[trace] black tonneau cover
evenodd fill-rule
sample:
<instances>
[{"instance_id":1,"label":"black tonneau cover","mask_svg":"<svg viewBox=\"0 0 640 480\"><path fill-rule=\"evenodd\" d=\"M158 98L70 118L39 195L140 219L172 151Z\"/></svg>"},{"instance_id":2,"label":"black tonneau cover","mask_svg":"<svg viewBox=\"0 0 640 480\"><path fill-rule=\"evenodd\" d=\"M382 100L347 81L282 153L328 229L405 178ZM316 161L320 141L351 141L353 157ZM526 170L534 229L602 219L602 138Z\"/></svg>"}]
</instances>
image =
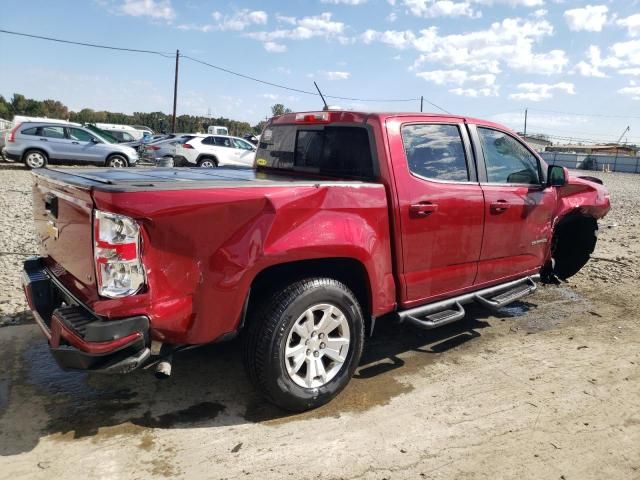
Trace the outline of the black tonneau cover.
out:
<instances>
[{"instance_id":1,"label":"black tonneau cover","mask_svg":"<svg viewBox=\"0 0 640 480\"><path fill-rule=\"evenodd\" d=\"M34 175L43 177L48 181L59 182L89 189L118 192L126 191L171 190L206 188L229 188L267 186L294 184L297 186L323 184L364 184L368 182L336 180L328 180L324 178L260 172L250 168L236 167L220 167L212 169L192 168L126 168L122 169L106 168L78 168L42 169L34 171Z\"/></svg>"}]
</instances>

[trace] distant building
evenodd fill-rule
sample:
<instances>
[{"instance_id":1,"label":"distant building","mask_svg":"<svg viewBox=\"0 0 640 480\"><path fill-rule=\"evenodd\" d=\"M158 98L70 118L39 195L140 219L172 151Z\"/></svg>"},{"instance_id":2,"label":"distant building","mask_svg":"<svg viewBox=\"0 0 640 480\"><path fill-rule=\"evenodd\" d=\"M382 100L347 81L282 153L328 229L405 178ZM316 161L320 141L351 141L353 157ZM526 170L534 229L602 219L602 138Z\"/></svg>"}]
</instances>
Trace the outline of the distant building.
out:
<instances>
[{"instance_id":1,"label":"distant building","mask_svg":"<svg viewBox=\"0 0 640 480\"><path fill-rule=\"evenodd\" d=\"M5 120L0 118L0 130L8 129L12 127L13 123L11 121Z\"/></svg>"},{"instance_id":2,"label":"distant building","mask_svg":"<svg viewBox=\"0 0 640 480\"><path fill-rule=\"evenodd\" d=\"M519 131L518 135L531 147L538 152L543 152L547 150L553 143L543 136L531 135L525 135Z\"/></svg>"},{"instance_id":3,"label":"distant building","mask_svg":"<svg viewBox=\"0 0 640 480\"><path fill-rule=\"evenodd\" d=\"M565 145L556 145L547 147L546 151L570 153L583 154L595 154L621 156L636 156L639 150L637 146L629 145L610 144L576 145L567 144Z\"/></svg>"}]
</instances>

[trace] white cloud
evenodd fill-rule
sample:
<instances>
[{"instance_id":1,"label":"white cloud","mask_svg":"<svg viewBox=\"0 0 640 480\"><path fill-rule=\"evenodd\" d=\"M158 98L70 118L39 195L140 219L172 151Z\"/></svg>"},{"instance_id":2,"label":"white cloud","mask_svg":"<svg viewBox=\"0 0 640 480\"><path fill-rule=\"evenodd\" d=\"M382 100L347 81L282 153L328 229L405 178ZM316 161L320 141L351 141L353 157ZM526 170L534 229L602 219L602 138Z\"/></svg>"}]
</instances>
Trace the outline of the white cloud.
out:
<instances>
[{"instance_id":1,"label":"white cloud","mask_svg":"<svg viewBox=\"0 0 640 480\"><path fill-rule=\"evenodd\" d=\"M453 17L464 16L474 18L481 17L480 13L472 8L469 1L435 0L403 0L403 4L408 10L413 15L424 18L445 17Z\"/></svg>"},{"instance_id":2,"label":"white cloud","mask_svg":"<svg viewBox=\"0 0 640 480\"><path fill-rule=\"evenodd\" d=\"M619 93L626 96L630 96L634 100L640 100L640 85L634 81L630 81L628 86L618 90L618 94Z\"/></svg>"},{"instance_id":3,"label":"white cloud","mask_svg":"<svg viewBox=\"0 0 640 480\"><path fill-rule=\"evenodd\" d=\"M246 34L247 37L266 43L270 42L280 44L285 40L305 40L320 37L336 39L342 43L347 43L348 39L344 35L345 26L344 23L332 20L332 13L326 12L319 15L300 18L288 17L275 17L281 22L287 23L294 28L285 28L268 31L251 32Z\"/></svg>"},{"instance_id":4,"label":"white cloud","mask_svg":"<svg viewBox=\"0 0 640 480\"><path fill-rule=\"evenodd\" d=\"M248 9L243 9L230 14L224 15L220 12L216 11L212 12L212 18L217 22L216 30L225 31L241 31L252 25L263 25L267 23L268 17L267 13L263 11L251 11Z\"/></svg>"},{"instance_id":5,"label":"white cloud","mask_svg":"<svg viewBox=\"0 0 640 480\"><path fill-rule=\"evenodd\" d=\"M287 46L283 44L281 44L276 42L268 41L263 44L264 49L269 52L274 53L282 53L286 51L287 51Z\"/></svg>"},{"instance_id":6,"label":"white cloud","mask_svg":"<svg viewBox=\"0 0 640 480\"><path fill-rule=\"evenodd\" d=\"M490 96L497 96L499 88L495 83L497 77L493 74L471 74L462 70L454 69L452 70L439 70L420 72L416 74L419 77L432 82L438 85L449 85L457 87L448 91L456 95L471 97ZM466 89L461 87L469 84Z\"/></svg>"},{"instance_id":7,"label":"white cloud","mask_svg":"<svg viewBox=\"0 0 640 480\"><path fill-rule=\"evenodd\" d=\"M327 80L333 81L336 80L346 80L350 78L351 74L350 72L340 71L324 71L326 72L321 72Z\"/></svg>"},{"instance_id":8,"label":"white cloud","mask_svg":"<svg viewBox=\"0 0 640 480\"><path fill-rule=\"evenodd\" d=\"M601 51L599 47L592 45L588 48L587 55L588 62L580 61L575 67L576 72L583 76L590 77L598 77L603 78L608 76L601 70L601 67L606 66L606 62L604 62L601 56Z\"/></svg>"},{"instance_id":9,"label":"white cloud","mask_svg":"<svg viewBox=\"0 0 640 480\"><path fill-rule=\"evenodd\" d=\"M538 9L532 13L533 16L537 18L541 18L546 16L548 12L546 9Z\"/></svg>"},{"instance_id":10,"label":"white cloud","mask_svg":"<svg viewBox=\"0 0 640 480\"><path fill-rule=\"evenodd\" d=\"M553 34L553 26L545 19L534 19L508 18L499 22L495 22L487 29L452 35L440 36L437 27L432 27L422 30L417 34L409 30L400 31L390 30L385 31L367 30L360 36L360 40L367 44L378 42L386 44L398 49L414 49L422 53L411 68L416 71L425 63L438 63L450 67L459 67L478 72L499 73L503 64L515 70L537 74L552 74L561 73L568 60L563 50L555 50L539 53L534 51L534 44L543 38Z\"/></svg>"},{"instance_id":11,"label":"white cloud","mask_svg":"<svg viewBox=\"0 0 640 480\"><path fill-rule=\"evenodd\" d=\"M321 0L321 3L338 5L341 4L354 6L356 5L360 5L365 3L369 0Z\"/></svg>"},{"instance_id":12,"label":"white cloud","mask_svg":"<svg viewBox=\"0 0 640 480\"><path fill-rule=\"evenodd\" d=\"M584 7L568 10L564 12L564 17L571 31L583 31L600 32L607 21L608 6L604 5L588 5Z\"/></svg>"},{"instance_id":13,"label":"white cloud","mask_svg":"<svg viewBox=\"0 0 640 480\"><path fill-rule=\"evenodd\" d=\"M175 17L175 13L170 0L125 0L116 12L126 15L137 17L149 17L158 20L172 21Z\"/></svg>"},{"instance_id":14,"label":"white cloud","mask_svg":"<svg viewBox=\"0 0 640 480\"><path fill-rule=\"evenodd\" d=\"M612 45L609 49L613 56L608 59L613 68L636 66L640 66L640 40L633 40L625 42L619 42Z\"/></svg>"},{"instance_id":15,"label":"white cloud","mask_svg":"<svg viewBox=\"0 0 640 480\"><path fill-rule=\"evenodd\" d=\"M622 69L618 70L618 73L624 75L640 76L640 68L628 68L626 69Z\"/></svg>"},{"instance_id":16,"label":"white cloud","mask_svg":"<svg viewBox=\"0 0 640 480\"><path fill-rule=\"evenodd\" d=\"M554 84L534 83L521 83L516 87L521 91L519 92L510 94L508 98L516 100L527 100L537 102L543 100L553 98L553 91L557 91L564 92L568 94L575 94L575 88L574 84L566 82L562 82Z\"/></svg>"},{"instance_id":17,"label":"white cloud","mask_svg":"<svg viewBox=\"0 0 640 480\"><path fill-rule=\"evenodd\" d=\"M628 17L616 20L616 24L627 28L628 34L632 37L636 37L640 36L640 14L635 14Z\"/></svg>"},{"instance_id":18,"label":"white cloud","mask_svg":"<svg viewBox=\"0 0 640 480\"><path fill-rule=\"evenodd\" d=\"M493 87L479 88L480 89L472 88L458 88L450 89L449 92L456 95L470 97L474 98L481 97L498 96L498 86L491 86Z\"/></svg>"},{"instance_id":19,"label":"white cloud","mask_svg":"<svg viewBox=\"0 0 640 480\"><path fill-rule=\"evenodd\" d=\"M401 4L407 9L407 12L415 16L424 18L447 17L463 17L478 18L482 16L482 12L474 7L474 5L483 5L487 6L502 5L507 5L513 7L532 7L544 5L544 0L401 0ZM395 5L397 1L389 1L390 5Z\"/></svg>"}]
</instances>

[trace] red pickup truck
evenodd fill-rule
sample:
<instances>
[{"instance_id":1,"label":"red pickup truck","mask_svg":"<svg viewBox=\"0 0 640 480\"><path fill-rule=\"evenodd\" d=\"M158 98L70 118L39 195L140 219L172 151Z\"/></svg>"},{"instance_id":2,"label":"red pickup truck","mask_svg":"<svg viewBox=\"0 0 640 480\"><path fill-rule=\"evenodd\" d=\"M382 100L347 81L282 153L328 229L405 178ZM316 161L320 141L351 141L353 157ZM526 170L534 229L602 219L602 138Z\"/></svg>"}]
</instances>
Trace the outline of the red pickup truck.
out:
<instances>
[{"instance_id":1,"label":"red pickup truck","mask_svg":"<svg viewBox=\"0 0 640 480\"><path fill-rule=\"evenodd\" d=\"M549 282L570 277L584 265L595 247L598 220L610 210L609 195L598 179L570 177L566 169L547 164L511 131L495 123L457 116L327 111L287 114L271 119L260 138L254 168L37 170L34 174L33 197L36 228L40 239L41 256L25 261L23 279L28 302L57 362L64 368L121 373L156 363L158 373L170 373L171 355L183 349L242 336L247 375L267 399L288 410L301 411L325 404L345 387L359 362L365 335L372 332L376 319L397 319L428 330L464 318L464 305L474 301L495 310L533 291L538 280Z\"/></svg>"}]
</instances>

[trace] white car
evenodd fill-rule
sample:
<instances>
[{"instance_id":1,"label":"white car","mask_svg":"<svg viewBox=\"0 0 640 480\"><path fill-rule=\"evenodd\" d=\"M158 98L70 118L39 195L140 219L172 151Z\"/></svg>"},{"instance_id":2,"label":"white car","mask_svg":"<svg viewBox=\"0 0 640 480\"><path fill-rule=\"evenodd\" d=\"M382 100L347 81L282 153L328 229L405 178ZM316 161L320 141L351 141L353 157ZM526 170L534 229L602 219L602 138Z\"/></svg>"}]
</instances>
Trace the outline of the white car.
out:
<instances>
[{"instance_id":1,"label":"white car","mask_svg":"<svg viewBox=\"0 0 640 480\"><path fill-rule=\"evenodd\" d=\"M256 151L256 147L249 142L241 138L237 137L222 135L211 135L209 136L195 137L184 143L175 145L176 151L174 160L175 165L192 166L197 166L205 168L213 168L219 166L253 166Z\"/></svg>"}]
</instances>

